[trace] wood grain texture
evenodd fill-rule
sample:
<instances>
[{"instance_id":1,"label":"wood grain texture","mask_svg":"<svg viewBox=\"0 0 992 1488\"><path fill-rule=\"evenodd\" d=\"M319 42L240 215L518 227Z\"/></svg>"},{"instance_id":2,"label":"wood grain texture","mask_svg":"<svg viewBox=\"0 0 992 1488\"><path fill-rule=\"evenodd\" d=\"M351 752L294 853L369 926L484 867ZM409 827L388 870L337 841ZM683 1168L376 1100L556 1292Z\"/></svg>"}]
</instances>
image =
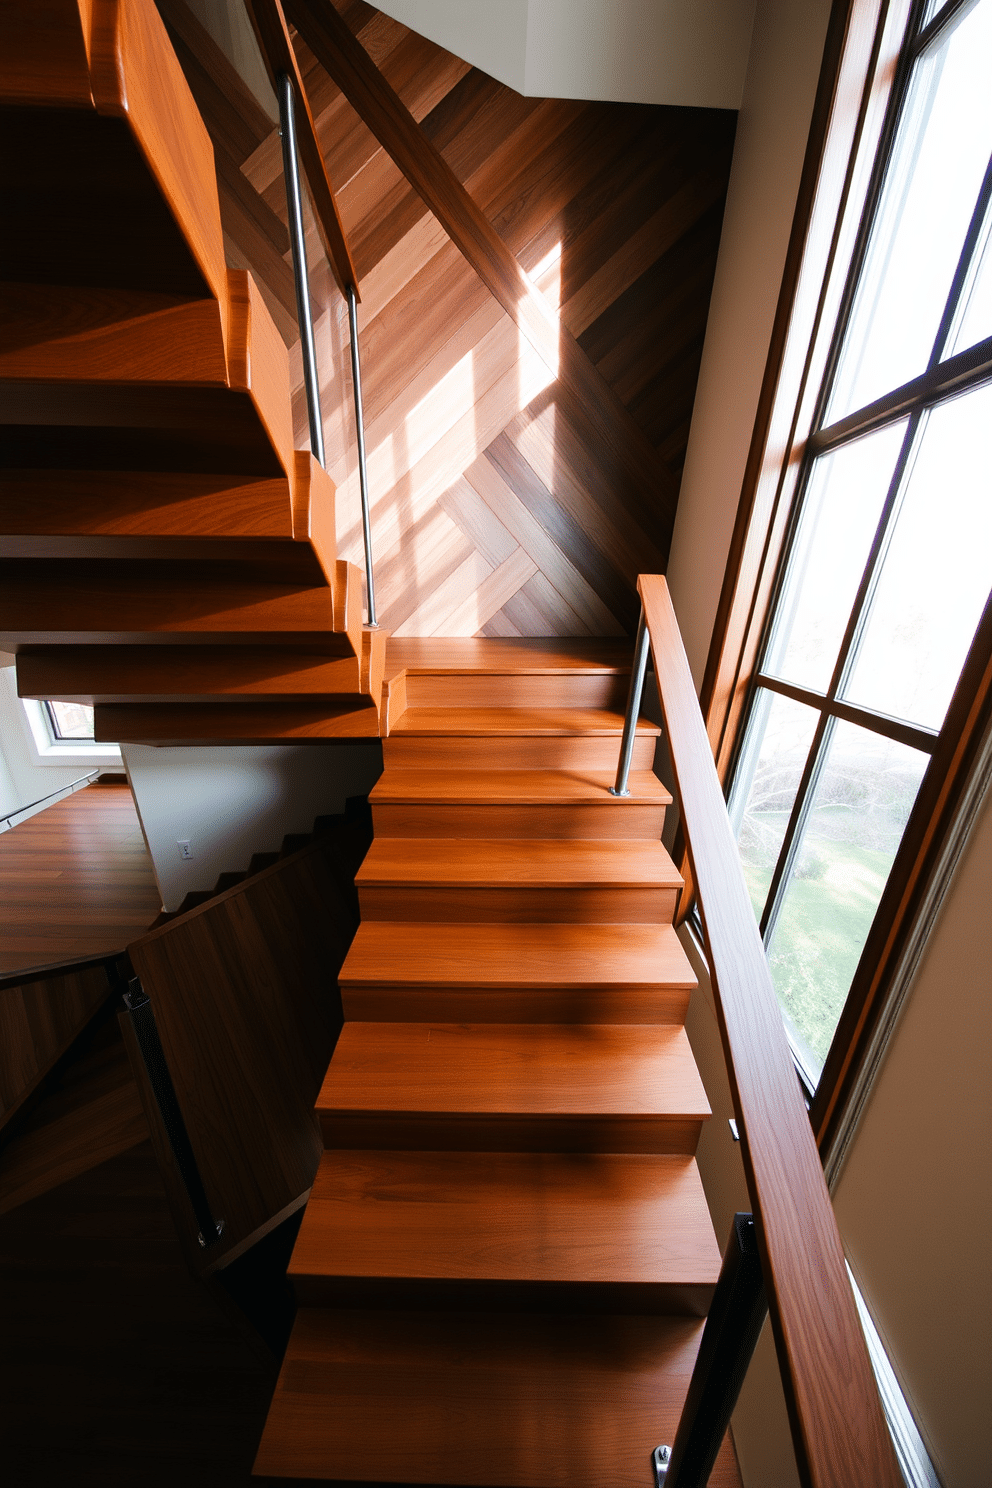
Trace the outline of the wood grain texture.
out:
<instances>
[{"instance_id":1,"label":"wood grain texture","mask_svg":"<svg viewBox=\"0 0 992 1488\"><path fill-rule=\"evenodd\" d=\"M480 1314L365 1312L301 1309L255 1463L255 1472L359 1481L469 1484L556 1488L642 1488L647 1464L659 1440L673 1440L703 1325L694 1319L545 1317ZM724 1444L710 1481L714 1488L730 1488L740 1482L729 1439Z\"/></svg>"},{"instance_id":2,"label":"wood grain texture","mask_svg":"<svg viewBox=\"0 0 992 1488\"><path fill-rule=\"evenodd\" d=\"M280 0L249 0L248 9L262 56L274 87L278 90L280 74L288 75L292 84L297 147L324 247L341 291L346 292L349 287L357 291L358 276L353 264L332 187L317 137L315 124L288 31Z\"/></svg>"},{"instance_id":3,"label":"wood grain texture","mask_svg":"<svg viewBox=\"0 0 992 1488\"><path fill-rule=\"evenodd\" d=\"M798 1458L811 1485L837 1485L858 1480L897 1485L900 1477L845 1268L844 1254L809 1120L800 1094L780 1012L747 891L667 587L662 576L645 576L639 580L692 868L703 916L709 959L737 1118L742 1124L742 1152L758 1233L765 1281Z\"/></svg>"},{"instance_id":4,"label":"wood grain texture","mask_svg":"<svg viewBox=\"0 0 992 1488\"><path fill-rule=\"evenodd\" d=\"M120 953L131 938L149 925L162 906L130 790L125 786L84 787L0 836L0 967L4 972Z\"/></svg>"},{"instance_id":5,"label":"wood grain texture","mask_svg":"<svg viewBox=\"0 0 992 1488\"><path fill-rule=\"evenodd\" d=\"M221 1246L200 1253L199 1268L211 1267L262 1231L309 1190L322 1148L312 1107L341 1019L334 979L358 920L350 880L361 849L352 828L342 828L131 944L128 953L151 1003L184 1118L212 1207L226 1222ZM188 1206L176 1204L176 1221L194 1259L196 1248Z\"/></svg>"},{"instance_id":6,"label":"wood grain texture","mask_svg":"<svg viewBox=\"0 0 992 1488\"><path fill-rule=\"evenodd\" d=\"M103 963L59 971L43 977L22 974L4 978L0 986L0 1127L5 1126L110 993L110 981ZM45 891L50 894L50 882Z\"/></svg>"},{"instance_id":7,"label":"wood grain texture","mask_svg":"<svg viewBox=\"0 0 992 1488\"><path fill-rule=\"evenodd\" d=\"M683 1155L430 1152L352 1152L341 1150L324 1153L288 1273L302 1305L332 1305L345 1294L366 1294L380 1305L408 1305L505 1306L510 1295L533 1308L676 1312L705 1306L721 1265L695 1161Z\"/></svg>"},{"instance_id":8,"label":"wood grain texture","mask_svg":"<svg viewBox=\"0 0 992 1488\"><path fill-rule=\"evenodd\" d=\"M147 1140L148 1129L124 1047L118 1037L107 1047L96 1051L69 1071L58 1090L50 1095L18 1126L13 1138L0 1152L0 1214L6 1213Z\"/></svg>"},{"instance_id":9,"label":"wood grain texture","mask_svg":"<svg viewBox=\"0 0 992 1488\"><path fill-rule=\"evenodd\" d=\"M379 608L384 625L403 634L618 634L636 624L635 578L653 552L661 568L667 545L661 489L674 490L686 439L732 142L732 119L714 112L523 99L381 14L341 6L344 26L358 38L347 51L376 91L399 98L413 155L439 169L446 183L444 202L456 201L486 242L487 265L511 291L508 314L447 236L448 212L434 213L417 194L298 34L295 50L360 280L366 412ZM338 517L341 551L356 562L361 552L351 390L336 372L347 357L347 317L327 274L327 289L316 287L317 331L329 464L342 496ZM491 464L492 445L523 415L538 422L552 452L550 465ZM278 140L273 133L241 162L252 190L284 218ZM576 358L596 384L597 404L577 401L558 377ZM523 305L533 317L531 329L555 364L551 369L513 321ZM630 474L635 446L651 471L647 488ZM263 282L268 271L245 237L245 261ZM305 439L305 410L297 371L297 438ZM608 406L616 417L600 439L591 430ZM321 10L321 23L336 30L334 13ZM358 52L378 67L384 88ZM634 430L618 449L618 429Z\"/></svg>"}]
</instances>

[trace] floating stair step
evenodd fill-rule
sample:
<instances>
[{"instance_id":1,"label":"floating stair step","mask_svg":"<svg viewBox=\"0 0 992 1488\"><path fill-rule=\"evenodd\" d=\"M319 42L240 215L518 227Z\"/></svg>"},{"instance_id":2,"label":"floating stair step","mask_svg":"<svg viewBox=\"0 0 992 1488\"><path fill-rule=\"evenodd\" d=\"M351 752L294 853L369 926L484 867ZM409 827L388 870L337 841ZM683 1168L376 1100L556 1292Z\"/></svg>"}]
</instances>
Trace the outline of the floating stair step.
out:
<instances>
[{"instance_id":1,"label":"floating stair step","mask_svg":"<svg viewBox=\"0 0 992 1488\"><path fill-rule=\"evenodd\" d=\"M364 919L492 922L496 921L619 922L650 923L672 921L682 880L660 842L532 839L430 838L387 838L375 840L356 879Z\"/></svg>"},{"instance_id":2,"label":"floating stair step","mask_svg":"<svg viewBox=\"0 0 992 1488\"><path fill-rule=\"evenodd\" d=\"M298 1313L255 1464L256 1474L357 1482L494 1485L504 1488L642 1488L650 1479L650 1454L659 1443L673 1441L704 1324L693 1318L356 1311L304 1308ZM738 1488L741 1482L728 1436L710 1478L710 1488Z\"/></svg>"},{"instance_id":3,"label":"floating stair step","mask_svg":"<svg viewBox=\"0 0 992 1488\"><path fill-rule=\"evenodd\" d=\"M348 702L334 699L301 702L227 703L97 704L94 713L94 734L96 741L174 745L236 745L286 741L315 744L378 738L378 716L371 699L358 696Z\"/></svg>"},{"instance_id":4,"label":"floating stair step","mask_svg":"<svg viewBox=\"0 0 992 1488\"><path fill-rule=\"evenodd\" d=\"M380 837L463 837L632 838L659 839L671 795L651 771L640 771L630 777L630 795L621 798L610 794L616 771L448 771L393 768L384 773L371 794L376 832Z\"/></svg>"},{"instance_id":5,"label":"floating stair step","mask_svg":"<svg viewBox=\"0 0 992 1488\"><path fill-rule=\"evenodd\" d=\"M117 645L168 642L171 636L184 643L273 645L286 638L295 649L312 646L325 654L358 655L361 649L360 587L357 568L351 576L348 563L337 563L334 586L301 587L222 564L185 565L179 573L166 563L44 561L12 560L0 565L0 628L18 646L72 643Z\"/></svg>"},{"instance_id":6,"label":"floating stair step","mask_svg":"<svg viewBox=\"0 0 992 1488\"><path fill-rule=\"evenodd\" d=\"M0 378L47 381L53 410L57 417L60 384L67 381L213 385L226 388L228 381L221 308L216 299L178 300L175 296L144 290L9 281L0 283L0 302L5 310L0 325Z\"/></svg>"},{"instance_id":7,"label":"floating stair step","mask_svg":"<svg viewBox=\"0 0 992 1488\"><path fill-rule=\"evenodd\" d=\"M100 647L92 646L38 647L17 656L18 696L91 703L193 703L289 700L351 696L361 692L361 663L357 656L328 657L282 648L187 646Z\"/></svg>"},{"instance_id":8,"label":"floating stair step","mask_svg":"<svg viewBox=\"0 0 992 1488\"><path fill-rule=\"evenodd\" d=\"M374 921L360 924L339 976L345 1017L349 1020L398 1022L431 1019L443 1022L682 1023L696 979L672 925L544 924L463 924Z\"/></svg>"},{"instance_id":9,"label":"floating stair step","mask_svg":"<svg viewBox=\"0 0 992 1488\"><path fill-rule=\"evenodd\" d=\"M441 1150L616 1152L694 1152L702 1121L709 1116L709 1107L684 1030L669 1025L399 1024L346 1022L316 1103L326 1147Z\"/></svg>"},{"instance_id":10,"label":"floating stair step","mask_svg":"<svg viewBox=\"0 0 992 1488\"><path fill-rule=\"evenodd\" d=\"M676 1312L704 1316L722 1263L694 1158L683 1155L379 1151L331 1151L322 1158L288 1272L302 1305L415 1307L422 1306L623 1312Z\"/></svg>"},{"instance_id":11,"label":"floating stair step","mask_svg":"<svg viewBox=\"0 0 992 1488\"><path fill-rule=\"evenodd\" d=\"M73 5L31 5L6 24L0 58L0 97L6 105L2 118L5 200L20 224L15 241L4 252L9 278L60 283L70 262L76 283L144 287L175 293L220 293L224 275L224 251L211 143L156 10L148 5L119 6L111 0L98 0L81 10Z\"/></svg>"},{"instance_id":12,"label":"floating stair step","mask_svg":"<svg viewBox=\"0 0 992 1488\"><path fill-rule=\"evenodd\" d=\"M408 709L396 719L390 710L389 734L382 744L386 768L467 770L478 769L543 771L584 770L616 772L623 724L622 712L578 709ZM636 771L651 770L660 729L642 719L638 721L631 766Z\"/></svg>"}]
</instances>

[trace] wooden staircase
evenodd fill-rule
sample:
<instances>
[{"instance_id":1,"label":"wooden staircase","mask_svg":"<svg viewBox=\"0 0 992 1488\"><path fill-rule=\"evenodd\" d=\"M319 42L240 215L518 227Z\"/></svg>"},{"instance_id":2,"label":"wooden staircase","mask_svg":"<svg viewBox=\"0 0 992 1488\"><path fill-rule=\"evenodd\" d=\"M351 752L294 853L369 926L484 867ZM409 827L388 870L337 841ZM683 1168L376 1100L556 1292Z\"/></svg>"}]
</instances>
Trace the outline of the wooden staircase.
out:
<instances>
[{"instance_id":1,"label":"wooden staircase","mask_svg":"<svg viewBox=\"0 0 992 1488\"><path fill-rule=\"evenodd\" d=\"M639 723L629 798L611 797L630 662L615 642L394 641L386 663L389 722L384 773L372 796L376 838L357 876L362 921L340 975L345 1024L317 1103L325 1149L290 1268L301 1305L254 1469L272 1477L537 1488L649 1484L652 1448L673 1438L720 1260L693 1153L708 1107L682 1024L694 978L671 923L681 881L658 839L669 796L650 770L658 728ZM725 1442L712 1482L739 1483L731 1445Z\"/></svg>"},{"instance_id":2,"label":"wooden staircase","mask_svg":"<svg viewBox=\"0 0 992 1488\"><path fill-rule=\"evenodd\" d=\"M20 694L94 703L96 739L163 744L328 741L378 735L375 681L385 639L362 629L361 571L336 557L333 484L309 453L294 450L288 352L249 274L226 267L212 147L152 0L49 0L4 8L0 32L0 146L4 202L17 230L4 234L0 257L0 647L16 653Z\"/></svg>"}]
</instances>

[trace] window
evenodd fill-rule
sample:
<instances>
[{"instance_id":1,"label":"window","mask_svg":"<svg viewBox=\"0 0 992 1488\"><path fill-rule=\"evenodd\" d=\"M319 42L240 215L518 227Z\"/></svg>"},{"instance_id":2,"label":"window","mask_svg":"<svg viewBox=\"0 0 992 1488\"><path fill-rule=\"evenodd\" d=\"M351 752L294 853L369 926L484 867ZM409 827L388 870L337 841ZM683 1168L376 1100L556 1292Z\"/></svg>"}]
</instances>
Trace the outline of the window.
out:
<instances>
[{"instance_id":1,"label":"window","mask_svg":"<svg viewBox=\"0 0 992 1488\"><path fill-rule=\"evenodd\" d=\"M82 704L47 700L44 704L53 741L80 740L94 740L94 715L93 708Z\"/></svg>"},{"instance_id":2,"label":"window","mask_svg":"<svg viewBox=\"0 0 992 1488\"><path fill-rule=\"evenodd\" d=\"M836 331L819 333L823 347L818 387L803 390L810 412L803 432L796 421L790 458L795 484L766 607L754 638L754 662L728 792L747 881L796 1057L812 1092L819 1082L854 985L869 982L880 907L934 820L942 785L976 695L976 657L989 649L992 572L992 247L992 93L987 82L992 55L992 0L909 6L908 22L872 168L858 203L856 158L848 176L847 216L860 222L836 296ZM831 304L830 273L819 305ZM834 245L844 242L843 212Z\"/></svg>"}]
</instances>

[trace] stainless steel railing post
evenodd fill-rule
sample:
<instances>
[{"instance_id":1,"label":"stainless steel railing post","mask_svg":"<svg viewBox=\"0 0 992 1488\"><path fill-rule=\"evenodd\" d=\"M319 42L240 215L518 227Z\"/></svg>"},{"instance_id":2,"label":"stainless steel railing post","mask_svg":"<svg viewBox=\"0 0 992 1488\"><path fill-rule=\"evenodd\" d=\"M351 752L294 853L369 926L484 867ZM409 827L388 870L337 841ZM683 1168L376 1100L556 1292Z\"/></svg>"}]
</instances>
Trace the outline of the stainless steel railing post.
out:
<instances>
[{"instance_id":1,"label":"stainless steel railing post","mask_svg":"<svg viewBox=\"0 0 992 1488\"><path fill-rule=\"evenodd\" d=\"M642 605L635 644L634 655L616 781L610 792L616 796L629 796L628 783L637 721L639 717L649 651L649 638L644 610Z\"/></svg>"},{"instance_id":2,"label":"stainless steel railing post","mask_svg":"<svg viewBox=\"0 0 992 1488\"><path fill-rule=\"evenodd\" d=\"M321 466L325 467L325 458L314 335L310 301L303 221L301 186L296 142L293 83L289 75L283 72L278 79L278 95L283 162L288 208L289 229L292 251L297 306L307 403L311 450Z\"/></svg>"},{"instance_id":3,"label":"stainless steel railing post","mask_svg":"<svg viewBox=\"0 0 992 1488\"><path fill-rule=\"evenodd\" d=\"M346 290L349 313L351 356L355 409L360 485L364 538L368 609L368 625L376 626L369 497L364 432L364 422L358 337L357 300L354 286L349 284Z\"/></svg>"}]
</instances>

